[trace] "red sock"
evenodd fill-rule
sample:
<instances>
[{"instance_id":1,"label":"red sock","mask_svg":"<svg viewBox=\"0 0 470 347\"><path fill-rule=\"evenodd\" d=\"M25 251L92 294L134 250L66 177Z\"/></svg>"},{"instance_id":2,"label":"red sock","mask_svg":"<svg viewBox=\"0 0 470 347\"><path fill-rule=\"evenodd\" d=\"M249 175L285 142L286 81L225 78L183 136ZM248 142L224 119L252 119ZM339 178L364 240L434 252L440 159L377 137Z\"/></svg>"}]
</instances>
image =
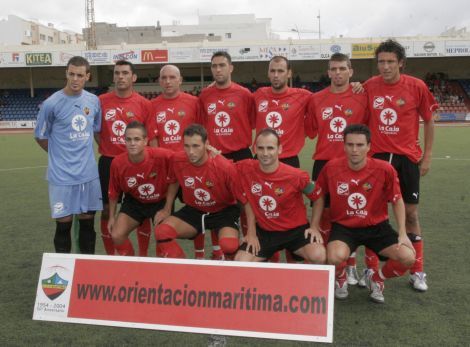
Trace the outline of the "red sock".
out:
<instances>
[{"instance_id":1,"label":"red sock","mask_svg":"<svg viewBox=\"0 0 470 347\"><path fill-rule=\"evenodd\" d=\"M195 259L204 259L205 255L205 235L204 233L200 233L194 238L193 243L194 243Z\"/></svg>"},{"instance_id":2,"label":"red sock","mask_svg":"<svg viewBox=\"0 0 470 347\"><path fill-rule=\"evenodd\" d=\"M100 221L101 231L101 235L103 242L106 254L109 255L114 255L115 253L115 249L111 234L110 233L108 229L108 220L102 219Z\"/></svg>"},{"instance_id":3,"label":"red sock","mask_svg":"<svg viewBox=\"0 0 470 347\"><path fill-rule=\"evenodd\" d=\"M150 219L146 219L137 229L137 237L139 253L139 256L144 256L145 258L148 254L148 249L150 240L151 226Z\"/></svg>"},{"instance_id":4,"label":"red sock","mask_svg":"<svg viewBox=\"0 0 470 347\"><path fill-rule=\"evenodd\" d=\"M157 244L156 251L157 257L174 258L178 258L185 259L186 255L182 248L179 245L176 240L171 240L173 241L162 242L158 242Z\"/></svg>"},{"instance_id":5,"label":"red sock","mask_svg":"<svg viewBox=\"0 0 470 347\"><path fill-rule=\"evenodd\" d=\"M390 259L389 258L384 265L381 270L383 278L386 279L388 278L399 277L405 274L409 267L407 267L398 261Z\"/></svg>"},{"instance_id":6,"label":"red sock","mask_svg":"<svg viewBox=\"0 0 470 347\"><path fill-rule=\"evenodd\" d=\"M280 251L278 251L274 253L271 258L268 259L269 262L276 263L280 263Z\"/></svg>"},{"instance_id":7,"label":"red sock","mask_svg":"<svg viewBox=\"0 0 470 347\"><path fill-rule=\"evenodd\" d=\"M240 225L242 230L242 234L245 236L246 236L248 227L247 223L247 219L246 214L243 209L240 214Z\"/></svg>"},{"instance_id":8,"label":"red sock","mask_svg":"<svg viewBox=\"0 0 470 347\"><path fill-rule=\"evenodd\" d=\"M336 280L340 283L340 285L346 281L347 279L347 277L345 269L347 265L347 263L345 262L343 262L338 265L335 266L335 276Z\"/></svg>"},{"instance_id":9,"label":"red sock","mask_svg":"<svg viewBox=\"0 0 470 347\"><path fill-rule=\"evenodd\" d=\"M410 270L410 273L421 272L423 272L424 265L423 250L423 240L421 239L414 242L412 242L412 244L416 252L416 260Z\"/></svg>"},{"instance_id":10,"label":"red sock","mask_svg":"<svg viewBox=\"0 0 470 347\"><path fill-rule=\"evenodd\" d=\"M347 261L347 266L356 266L356 252L352 252L350 256Z\"/></svg>"},{"instance_id":11,"label":"red sock","mask_svg":"<svg viewBox=\"0 0 470 347\"><path fill-rule=\"evenodd\" d=\"M289 263L297 263L295 259L293 254L290 251L286 250L285 249L285 254L286 262Z\"/></svg>"},{"instance_id":12,"label":"red sock","mask_svg":"<svg viewBox=\"0 0 470 347\"><path fill-rule=\"evenodd\" d=\"M113 244L118 254L122 256L134 256L135 254L132 244L129 239L126 239L124 243L120 245Z\"/></svg>"},{"instance_id":13,"label":"red sock","mask_svg":"<svg viewBox=\"0 0 470 347\"><path fill-rule=\"evenodd\" d=\"M217 231L213 230L211 230L211 235L212 249L212 257L210 257L214 260L223 260L224 258L224 253L219 244L219 240Z\"/></svg>"},{"instance_id":14,"label":"red sock","mask_svg":"<svg viewBox=\"0 0 470 347\"><path fill-rule=\"evenodd\" d=\"M374 252L366 247L365 252L365 264L367 268L374 270L374 272L378 273L379 263L379 259L375 252Z\"/></svg>"}]
</instances>

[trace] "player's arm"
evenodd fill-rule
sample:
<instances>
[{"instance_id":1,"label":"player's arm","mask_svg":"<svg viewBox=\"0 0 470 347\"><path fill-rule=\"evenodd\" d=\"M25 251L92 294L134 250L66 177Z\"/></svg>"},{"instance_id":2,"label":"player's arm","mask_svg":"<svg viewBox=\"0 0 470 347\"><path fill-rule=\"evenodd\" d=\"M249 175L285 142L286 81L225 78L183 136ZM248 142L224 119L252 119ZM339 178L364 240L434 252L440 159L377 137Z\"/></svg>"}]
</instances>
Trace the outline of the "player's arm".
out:
<instances>
[{"instance_id":1,"label":"player's arm","mask_svg":"<svg viewBox=\"0 0 470 347\"><path fill-rule=\"evenodd\" d=\"M99 146L100 143L100 133L94 133L94 137L95 141Z\"/></svg>"},{"instance_id":2,"label":"player's arm","mask_svg":"<svg viewBox=\"0 0 470 347\"><path fill-rule=\"evenodd\" d=\"M258 256L257 255L260 249L260 245L259 240L256 233L256 225L255 216L253 211L248 201L243 205L247 220L247 233L243 240L247 243L246 251ZM251 252L250 251L251 248Z\"/></svg>"},{"instance_id":3,"label":"player's arm","mask_svg":"<svg viewBox=\"0 0 470 347\"><path fill-rule=\"evenodd\" d=\"M414 251L414 249L407 235L406 230L405 221L406 217L405 206L403 199L401 197L392 203L392 209L396 220L398 231L398 247L402 245L409 247L410 249Z\"/></svg>"},{"instance_id":4,"label":"player's arm","mask_svg":"<svg viewBox=\"0 0 470 347\"><path fill-rule=\"evenodd\" d=\"M310 228L306 229L304 234L305 238L310 238L310 243L323 243L323 239L320 232L320 221L324 208L324 196L320 196L313 204L311 221L310 222Z\"/></svg>"},{"instance_id":5,"label":"player's arm","mask_svg":"<svg viewBox=\"0 0 470 347\"><path fill-rule=\"evenodd\" d=\"M118 202L117 199L113 199L109 198L109 213L108 226L108 230L111 234L112 232L112 230L115 223L115 219L117 207Z\"/></svg>"},{"instance_id":6,"label":"player's arm","mask_svg":"<svg viewBox=\"0 0 470 347\"><path fill-rule=\"evenodd\" d=\"M48 152L48 139L43 139L35 138L35 139L38 144L44 151Z\"/></svg>"},{"instance_id":7,"label":"player's arm","mask_svg":"<svg viewBox=\"0 0 470 347\"><path fill-rule=\"evenodd\" d=\"M363 85L359 82L352 82L350 83L352 90L352 92L355 94L359 94L364 92L365 90Z\"/></svg>"},{"instance_id":8,"label":"player's arm","mask_svg":"<svg viewBox=\"0 0 470 347\"><path fill-rule=\"evenodd\" d=\"M422 176L426 175L429 170L431 165L432 149L434 138L434 121L432 116L430 119L424 122L424 128L423 126L424 134L424 149L423 156L420 161L420 175Z\"/></svg>"},{"instance_id":9,"label":"player's arm","mask_svg":"<svg viewBox=\"0 0 470 347\"><path fill-rule=\"evenodd\" d=\"M178 191L179 185L177 182L175 183L171 183L168 188L166 196L166 201L164 207L155 214L154 221L155 225L159 224L165 219L169 216L171 215L172 208Z\"/></svg>"}]
</instances>

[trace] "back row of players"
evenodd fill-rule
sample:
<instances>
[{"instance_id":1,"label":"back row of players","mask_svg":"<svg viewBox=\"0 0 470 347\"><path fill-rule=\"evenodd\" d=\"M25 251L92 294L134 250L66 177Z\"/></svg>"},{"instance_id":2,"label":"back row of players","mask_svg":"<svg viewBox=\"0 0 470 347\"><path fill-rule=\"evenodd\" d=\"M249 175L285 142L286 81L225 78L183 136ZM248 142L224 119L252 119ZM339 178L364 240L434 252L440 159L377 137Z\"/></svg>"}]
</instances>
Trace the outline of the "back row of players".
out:
<instances>
[{"instance_id":1,"label":"back row of players","mask_svg":"<svg viewBox=\"0 0 470 347\"><path fill-rule=\"evenodd\" d=\"M427 291L426 276L423 270L423 246L417 211L419 196L419 177L429 171L433 138L433 112L437 105L431 93L422 81L402 73L406 58L404 48L392 39L379 44L376 53L379 74L364 83L365 92L353 93L349 80L353 73L349 57L334 53L329 62L330 87L314 94L303 89L289 88L287 84L291 72L288 60L283 57L274 57L269 64L268 77L272 86L260 88L253 94L230 80L234 65L226 52L216 52L210 61L214 84L202 91L199 99L180 91L182 79L177 66L167 65L161 69L159 81L164 93L150 102L132 90L137 77L132 63L118 60L114 68L115 91L97 97L82 90L90 75L88 62L80 57L73 57L66 67L67 86L45 101L39 113L35 135L38 142L49 154L48 179L52 217L56 219L55 247L57 252L70 252L72 215L79 215L79 246L82 253L94 253L95 240L93 218L95 211L101 210L101 197L104 204L101 220L102 237L108 254L134 254L127 236L138 225L139 255L146 255L150 231L149 217L156 223L157 255L177 257L184 254L174 238L195 238L196 249L204 249L203 229L217 230L221 250L229 259L235 255L238 260L267 260L278 250L286 248L296 255L316 263L328 262L336 266L336 298L347 298L347 284L358 284L353 254L358 245L367 244L365 277L374 301L383 302L383 280L410 271L410 284L419 291ZM306 136L317 139L312 177L317 184L315 191L307 174L299 170L299 154ZM247 234L240 249L238 241L238 200L244 207ZM99 196L98 172L94 163L92 133L100 145L99 176L103 193ZM301 196L302 192L316 201L309 226ZM398 236L388 224L387 201L392 202L397 220ZM170 215L179 185L186 206ZM424 154L418 144L419 118L424 120ZM251 160L252 132L254 128L257 134L253 148L259 160ZM122 191L126 194L116 219L116 206ZM380 270L377 254L389 259ZM164 149L146 148L147 143ZM367 158L369 150L371 155L383 161ZM330 236L326 252L323 244ZM238 162L235 166L222 157ZM371 230L377 237L369 240Z\"/></svg>"}]
</instances>

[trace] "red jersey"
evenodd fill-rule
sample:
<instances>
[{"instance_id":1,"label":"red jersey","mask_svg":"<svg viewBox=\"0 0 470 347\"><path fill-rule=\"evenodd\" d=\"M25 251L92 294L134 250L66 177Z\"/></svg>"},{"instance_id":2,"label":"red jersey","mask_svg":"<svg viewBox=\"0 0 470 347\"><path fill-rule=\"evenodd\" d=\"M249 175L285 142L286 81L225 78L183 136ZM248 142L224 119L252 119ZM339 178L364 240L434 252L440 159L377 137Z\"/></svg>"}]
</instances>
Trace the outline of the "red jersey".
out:
<instances>
[{"instance_id":1,"label":"red jersey","mask_svg":"<svg viewBox=\"0 0 470 347\"><path fill-rule=\"evenodd\" d=\"M285 158L295 156L300 152L304 144L305 138L305 118L311 93L305 89L293 88L289 88L284 92L279 94L273 93L271 87L261 87L254 93L256 112L256 134L265 128L271 128L275 130L280 137L283 150L279 158Z\"/></svg>"},{"instance_id":2,"label":"red jersey","mask_svg":"<svg viewBox=\"0 0 470 347\"><path fill-rule=\"evenodd\" d=\"M166 149L145 147L145 157L143 161L139 163L134 163L129 160L128 153L122 153L113 160L111 165L109 189L108 193L111 200L117 199L122 192L131 196L142 203L155 203L165 198L166 196L168 184L168 176L169 162L172 152Z\"/></svg>"},{"instance_id":3,"label":"red jersey","mask_svg":"<svg viewBox=\"0 0 470 347\"><path fill-rule=\"evenodd\" d=\"M286 164L280 163L278 168L275 172L267 173L261 171L258 160L247 159L237 162L236 165L239 172L239 177L243 191L254 212L257 224L263 229L270 231L287 231L307 223L307 215L302 192L311 182L308 173L296 168L294 168ZM308 197L313 199L313 192Z\"/></svg>"},{"instance_id":4,"label":"red jersey","mask_svg":"<svg viewBox=\"0 0 470 347\"><path fill-rule=\"evenodd\" d=\"M350 86L345 92L339 93L332 93L329 87L312 95L309 105L309 111L307 115L307 134L313 138L317 134L317 141L313 159L318 160L330 160L339 157L344 157L343 134L345 127L350 124L367 124L368 118L367 93L354 94Z\"/></svg>"},{"instance_id":5,"label":"red jersey","mask_svg":"<svg viewBox=\"0 0 470 347\"><path fill-rule=\"evenodd\" d=\"M237 203L237 199L243 203L246 200L236 186L237 178L237 172L232 162L219 155L213 158L209 157L203 165L199 166L192 165L188 160L186 153L183 151L175 153L171 160L170 166L169 179L171 183L178 182L182 190L183 198L184 203L206 213L214 213Z\"/></svg>"},{"instance_id":6,"label":"red jersey","mask_svg":"<svg viewBox=\"0 0 470 347\"><path fill-rule=\"evenodd\" d=\"M418 162L423 154L418 141L419 131L419 122L420 116L423 120L428 121L432 119L432 113L438 106L433 96L424 82L416 78L401 73L399 82L392 84L386 84L381 76L375 76L368 80L364 85L368 95L370 115L369 125L371 132L371 154L378 153L392 153L407 156L412 162Z\"/></svg>"},{"instance_id":7,"label":"red jersey","mask_svg":"<svg viewBox=\"0 0 470 347\"><path fill-rule=\"evenodd\" d=\"M150 109L150 101L134 91L130 97L124 98L120 98L113 91L99 96L102 112L102 123L100 135L99 152L102 156L114 157L126 151L124 134L127 124L135 120L140 122L146 124Z\"/></svg>"},{"instance_id":8,"label":"red jersey","mask_svg":"<svg viewBox=\"0 0 470 347\"><path fill-rule=\"evenodd\" d=\"M215 87L210 87L203 89L199 97L200 103L201 121L207 131L210 144L225 154L237 151L251 146L252 142L252 130L255 124L254 108L253 97L249 90L233 82L232 82L229 88L219 89Z\"/></svg>"},{"instance_id":9,"label":"red jersey","mask_svg":"<svg viewBox=\"0 0 470 347\"><path fill-rule=\"evenodd\" d=\"M326 194L330 194L330 212L332 221L351 228L356 228L374 226L388 219L388 201L395 202L402 197L396 170L386 161L368 158L365 167L358 171L350 169L346 158L338 158L328 162L321 171L314 190L315 199Z\"/></svg>"},{"instance_id":10,"label":"red jersey","mask_svg":"<svg viewBox=\"0 0 470 347\"><path fill-rule=\"evenodd\" d=\"M166 148L175 151L179 151L183 149L183 133L186 127L199 119L198 114L199 109L197 97L181 92L176 97L171 99L165 98L161 95L151 101L151 112L148 121L148 127L150 131L149 135L149 139L157 138L159 147Z\"/></svg>"}]
</instances>

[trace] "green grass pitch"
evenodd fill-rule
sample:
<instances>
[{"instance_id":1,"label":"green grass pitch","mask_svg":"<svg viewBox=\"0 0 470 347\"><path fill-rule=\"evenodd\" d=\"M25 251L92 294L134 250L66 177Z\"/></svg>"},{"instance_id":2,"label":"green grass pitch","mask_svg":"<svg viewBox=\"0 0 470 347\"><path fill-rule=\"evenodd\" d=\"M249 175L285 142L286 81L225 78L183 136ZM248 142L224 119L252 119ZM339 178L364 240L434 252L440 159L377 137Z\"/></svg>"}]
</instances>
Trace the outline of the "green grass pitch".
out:
<instances>
[{"instance_id":1,"label":"green grass pitch","mask_svg":"<svg viewBox=\"0 0 470 347\"><path fill-rule=\"evenodd\" d=\"M437 127L431 172L422 179L420 214L425 243L425 268L428 275L429 291L425 293L417 293L410 289L406 277L387 281L385 293L386 305L377 305L368 301L366 290L351 287L349 300L335 303L334 346L459 346L468 345L470 336L469 301L470 285L467 258L469 252L470 210L470 129L466 127ZM195 334L34 321L32 315L42 253L54 251L52 243L54 224L50 218L45 177L46 154L35 144L32 134L0 135L0 178L1 196L0 223L1 271L0 346L142 346L151 345L202 346L207 345L207 336ZM298 346L304 343L247 338L228 337L228 345L273 346ZM312 164L311 156L313 143L308 142L302 154L302 166L310 173ZM97 237L97 254L104 254L101 239ZM190 242L182 242L188 253L193 254ZM150 254L154 255L154 244L150 245ZM358 262L362 268L362 255Z\"/></svg>"}]
</instances>

